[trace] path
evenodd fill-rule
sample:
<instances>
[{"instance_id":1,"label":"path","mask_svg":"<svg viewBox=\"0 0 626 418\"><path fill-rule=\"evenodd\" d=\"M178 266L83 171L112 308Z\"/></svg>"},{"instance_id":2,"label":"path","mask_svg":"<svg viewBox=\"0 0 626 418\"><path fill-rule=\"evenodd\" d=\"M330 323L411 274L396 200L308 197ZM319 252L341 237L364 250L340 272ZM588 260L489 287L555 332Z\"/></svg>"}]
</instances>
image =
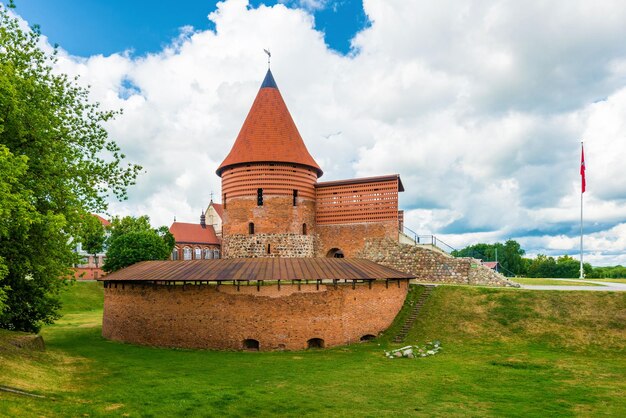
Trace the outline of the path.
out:
<instances>
[{"instance_id":1,"label":"path","mask_svg":"<svg viewBox=\"0 0 626 418\"><path fill-rule=\"evenodd\" d=\"M522 284L521 289L542 290L553 290L572 291L576 290L589 291L626 291L626 284L620 283L588 280L572 279L553 279L551 280L566 281L578 281L595 284L599 286L576 286L574 285L570 286L562 285L564 286L556 285L532 285Z\"/></svg>"}]
</instances>

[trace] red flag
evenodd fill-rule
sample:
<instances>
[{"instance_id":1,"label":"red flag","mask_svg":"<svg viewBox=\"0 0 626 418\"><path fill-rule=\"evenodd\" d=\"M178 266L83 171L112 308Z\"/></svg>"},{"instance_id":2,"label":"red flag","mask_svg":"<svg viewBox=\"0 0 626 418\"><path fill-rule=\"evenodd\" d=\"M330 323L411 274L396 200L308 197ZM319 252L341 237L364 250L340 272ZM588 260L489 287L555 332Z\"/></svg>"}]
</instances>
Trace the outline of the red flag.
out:
<instances>
[{"instance_id":1,"label":"red flag","mask_svg":"<svg viewBox=\"0 0 626 418\"><path fill-rule=\"evenodd\" d=\"M581 144L581 164L580 169L582 192L580 193L584 193L586 189L585 169L584 148Z\"/></svg>"}]
</instances>

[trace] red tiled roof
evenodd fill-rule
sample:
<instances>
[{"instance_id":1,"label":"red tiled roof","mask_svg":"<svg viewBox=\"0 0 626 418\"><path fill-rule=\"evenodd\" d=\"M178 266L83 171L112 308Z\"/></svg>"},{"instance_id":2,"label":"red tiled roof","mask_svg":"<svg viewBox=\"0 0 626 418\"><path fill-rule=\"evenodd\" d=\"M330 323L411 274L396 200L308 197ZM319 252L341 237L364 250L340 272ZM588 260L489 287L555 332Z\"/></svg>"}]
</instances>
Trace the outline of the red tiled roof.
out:
<instances>
[{"instance_id":1,"label":"red tiled roof","mask_svg":"<svg viewBox=\"0 0 626 418\"><path fill-rule=\"evenodd\" d=\"M110 224L110 222L104 218L96 214L91 214L95 217L100 221L103 226L109 226Z\"/></svg>"},{"instance_id":2,"label":"red tiled roof","mask_svg":"<svg viewBox=\"0 0 626 418\"><path fill-rule=\"evenodd\" d=\"M185 223L179 222L175 222L170 226L169 230L174 236L176 243L186 243L209 244L221 244L215 233L213 226L208 225L204 228L199 224Z\"/></svg>"},{"instance_id":3,"label":"red tiled roof","mask_svg":"<svg viewBox=\"0 0 626 418\"><path fill-rule=\"evenodd\" d=\"M495 269L498 264L499 266L499 262L484 262L483 260L482 265L487 267L491 269Z\"/></svg>"},{"instance_id":4,"label":"red tiled roof","mask_svg":"<svg viewBox=\"0 0 626 418\"><path fill-rule=\"evenodd\" d=\"M216 203L211 202L211 206L213 206L216 212L220 218L223 218L223 208L222 204Z\"/></svg>"},{"instance_id":5,"label":"red tiled roof","mask_svg":"<svg viewBox=\"0 0 626 418\"><path fill-rule=\"evenodd\" d=\"M316 170L318 177L322 175L322 171L308 151L304 143L269 70L259 91L230 152L215 172L220 176L224 169L230 166L253 162L278 162L293 163L310 167Z\"/></svg>"},{"instance_id":6,"label":"red tiled roof","mask_svg":"<svg viewBox=\"0 0 626 418\"><path fill-rule=\"evenodd\" d=\"M231 281L284 280L374 280L397 279L411 279L416 277L363 259L327 258L235 258L230 259L195 260L185 261L146 261L138 263L105 276L100 280L113 281Z\"/></svg>"}]
</instances>

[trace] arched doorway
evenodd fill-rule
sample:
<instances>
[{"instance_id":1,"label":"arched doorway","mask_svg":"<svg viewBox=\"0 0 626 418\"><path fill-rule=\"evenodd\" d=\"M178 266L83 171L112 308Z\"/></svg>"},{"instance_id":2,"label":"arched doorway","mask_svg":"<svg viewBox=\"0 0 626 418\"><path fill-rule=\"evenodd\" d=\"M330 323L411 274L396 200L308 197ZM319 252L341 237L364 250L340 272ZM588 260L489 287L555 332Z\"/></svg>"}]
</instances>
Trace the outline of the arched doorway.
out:
<instances>
[{"instance_id":1,"label":"arched doorway","mask_svg":"<svg viewBox=\"0 0 626 418\"><path fill-rule=\"evenodd\" d=\"M323 339L319 338L312 338L307 341L307 348L312 349L320 348L324 348L324 346L325 344Z\"/></svg>"},{"instance_id":2,"label":"arched doorway","mask_svg":"<svg viewBox=\"0 0 626 418\"><path fill-rule=\"evenodd\" d=\"M367 335L363 335L360 339L360 341L365 342L374 340L376 337L375 335L371 334L365 334Z\"/></svg>"},{"instance_id":3,"label":"arched doorway","mask_svg":"<svg viewBox=\"0 0 626 418\"><path fill-rule=\"evenodd\" d=\"M333 249L329 250L326 256L328 258L344 258L344 254L342 250L338 248L331 248Z\"/></svg>"},{"instance_id":4,"label":"arched doorway","mask_svg":"<svg viewBox=\"0 0 626 418\"><path fill-rule=\"evenodd\" d=\"M243 348L249 351L258 351L260 346L259 341L254 339L245 339L243 342Z\"/></svg>"}]
</instances>

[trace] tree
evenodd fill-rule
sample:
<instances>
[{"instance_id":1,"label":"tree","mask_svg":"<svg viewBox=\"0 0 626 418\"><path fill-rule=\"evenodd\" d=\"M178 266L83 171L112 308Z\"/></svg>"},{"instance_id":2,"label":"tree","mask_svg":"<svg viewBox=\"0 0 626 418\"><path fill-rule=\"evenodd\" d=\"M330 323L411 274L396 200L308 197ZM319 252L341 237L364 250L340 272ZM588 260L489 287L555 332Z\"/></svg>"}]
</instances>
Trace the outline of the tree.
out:
<instances>
[{"instance_id":1,"label":"tree","mask_svg":"<svg viewBox=\"0 0 626 418\"><path fill-rule=\"evenodd\" d=\"M103 251L106 237L105 229L98 217L94 216L87 216L84 220L79 231L78 240L82 245L82 249L94 257L96 268L98 267L98 261L97 254Z\"/></svg>"},{"instance_id":2,"label":"tree","mask_svg":"<svg viewBox=\"0 0 626 418\"><path fill-rule=\"evenodd\" d=\"M509 239L507 240L502 248L498 250L498 259L504 269L514 273L516 275L524 275L526 272L526 266L523 260L523 256L525 252L517 241Z\"/></svg>"},{"instance_id":3,"label":"tree","mask_svg":"<svg viewBox=\"0 0 626 418\"><path fill-rule=\"evenodd\" d=\"M37 332L41 326L57 318L60 305L57 295L65 284L60 278L71 276L70 268L77 260L70 244L70 237L78 235L82 223L93 212L105 212L109 195L124 200L127 187L134 182L140 167L132 164L122 165L123 156L115 142L109 139L103 123L115 116L114 112L101 111L98 104L89 102L87 90L78 86L75 81L52 71L57 53L47 54L38 47L40 35L38 30L23 30L16 19L10 16L6 8L0 4L0 187L2 216L0 222L0 277L4 276L0 284L4 293L4 308L0 314L0 328Z\"/></svg>"},{"instance_id":4,"label":"tree","mask_svg":"<svg viewBox=\"0 0 626 418\"><path fill-rule=\"evenodd\" d=\"M142 216L138 218L128 216L123 218L114 218L109 227L110 233L106 258L103 269L108 272L112 272L141 261L152 260L167 260L174 246L174 238L166 226L155 229L151 228L148 216Z\"/></svg>"},{"instance_id":5,"label":"tree","mask_svg":"<svg viewBox=\"0 0 626 418\"><path fill-rule=\"evenodd\" d=\"M498 261L504 272L519 275L526 274L526 265L522 257L525 253L518 242L514 240L507 240L505 244L499 243L489 244L481 243L469 246L463 249L453 251L452 255L456 257L471 257L487 261Z\"/></svg>"}]
</instances>

